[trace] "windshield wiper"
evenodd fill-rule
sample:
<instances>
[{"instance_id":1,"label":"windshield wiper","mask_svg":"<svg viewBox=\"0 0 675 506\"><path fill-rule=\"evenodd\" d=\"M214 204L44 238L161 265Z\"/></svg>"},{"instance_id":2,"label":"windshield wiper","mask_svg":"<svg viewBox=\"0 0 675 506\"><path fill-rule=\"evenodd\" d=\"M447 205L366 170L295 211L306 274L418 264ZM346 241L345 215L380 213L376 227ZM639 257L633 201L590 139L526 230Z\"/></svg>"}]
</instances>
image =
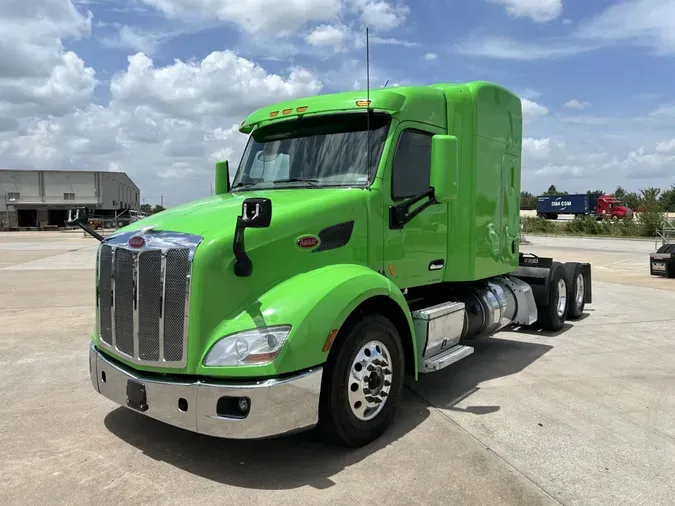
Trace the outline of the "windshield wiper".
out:
<instances>
[{"instance_id":1,"label":"windshield wiper","mask_svg":"<svg viewBox=\"0 0 675 506\"><path fill-rule=\"evenodd\" d=\"M318 185L315 184L318 183L318 179L309 179L299 178L293 177L295 178L288 178L284 179L276 180L272 183L276 184L279 183L300 182L304 182L308 184L310 186L314 188L318 188Z\"/></svg>"},{"instance_id":2,"label":"windshield wiper","mask_svg":"<svg viewBox=\"0 0 675 506\"><path fill-rule=\"evenodd\" d=\"M239 182L232 187L232 189L240 188L243 187L247 188L254 185L258 184L258 181L252 181L248 182Z\"/></svg>"}]
</instances>

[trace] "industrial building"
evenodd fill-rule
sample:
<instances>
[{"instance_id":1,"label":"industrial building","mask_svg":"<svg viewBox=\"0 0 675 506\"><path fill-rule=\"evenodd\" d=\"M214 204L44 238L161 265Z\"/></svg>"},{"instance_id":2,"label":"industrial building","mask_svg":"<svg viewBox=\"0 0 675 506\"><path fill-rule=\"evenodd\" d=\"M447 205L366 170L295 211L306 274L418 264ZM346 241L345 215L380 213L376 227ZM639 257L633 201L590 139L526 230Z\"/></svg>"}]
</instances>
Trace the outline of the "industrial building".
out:
<instances>
[{"instance_id":1,"label":"industrial building","mask_svg":"<svg viewBox=\"0 0 675 506\"><path fill-rule=\"evenodd\" d=\"M140 192L135 183L124 172L86 171L0 169L0 229L39 229L64 227L68 208L75 207L87 207L93 215L103 217L113 217L125 211L138 211L140 207Z\"/></svg>"}]
</instances>

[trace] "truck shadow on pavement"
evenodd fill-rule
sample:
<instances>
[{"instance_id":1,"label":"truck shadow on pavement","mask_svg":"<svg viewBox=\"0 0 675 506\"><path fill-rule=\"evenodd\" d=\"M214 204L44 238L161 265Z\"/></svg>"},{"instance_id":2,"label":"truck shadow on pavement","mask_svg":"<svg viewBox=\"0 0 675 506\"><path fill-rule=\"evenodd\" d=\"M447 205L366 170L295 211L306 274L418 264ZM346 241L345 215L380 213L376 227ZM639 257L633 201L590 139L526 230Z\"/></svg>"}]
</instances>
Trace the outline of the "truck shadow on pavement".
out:
<instances>
[{"instance_id":1,"label":"truck shadow on pavement","mask_svg":"<svg viewBox=\"0 0 675 506\"><path fill-rule=\"evenodd\" d=\"M469 413L479 416L485 416L500 410L500 406L478 406L456 407L456 405L478 391L481 384L488 381L513 375L522 371L540 358L553 348L553 345L518 340L517 332L513 338L490 337L466 343L474 347L475 353L442 370L432 374L420 375L420 381L412 385L412 389L434 407L454 411Z\"/></svg>"},{"instance_id":2,"label":"truck shadow on pavement","mask_svg":"<svg viewBox=\"0 0 675 506\"><path fill-rule=\"evenodd\" d=\"M141 415L123 407L116 408L105 417L104 424L111 433L155 460L162 461L195 475L227 485L250 489L271 490L285 490L308 486L318 489L328 489L336 483L330 478L384 448L410 432L431 415L426 406L415 394L404 388L395 422L383 436L366 447L354 450L322 442L314 430L289 436L259 440L230 440L211 437L180 429Z\"/></svg>"},{"instance_id":3,"label":"truck shadow on pavement","mask_svg":"<svg viewBox=\"0 0 675 506\"><path fill-rule=\"evenodd\" d=\"M155 460L162 461L195 475L220 483L243 488L270 490L283 490L309 486L318 489L327 489L335 484L331 477L390 445L410 433L432 415L434 408L471 413L478 416L487 416L499 410L500 406L471 406L464 408L453 407L479 389L478 385L486 381L518 373L537 360L553 347L548 345L494 337L470 343L477 350L468 357L435 374L421 375L418 384L408 377L394 423L380 439L365 447L355 450L330 445L320 440L314 431L274 439L245 441L214 438L179 429L120 407L113 410L105 418L104 424L112 434Z\"/></svg>"}]
</instances>

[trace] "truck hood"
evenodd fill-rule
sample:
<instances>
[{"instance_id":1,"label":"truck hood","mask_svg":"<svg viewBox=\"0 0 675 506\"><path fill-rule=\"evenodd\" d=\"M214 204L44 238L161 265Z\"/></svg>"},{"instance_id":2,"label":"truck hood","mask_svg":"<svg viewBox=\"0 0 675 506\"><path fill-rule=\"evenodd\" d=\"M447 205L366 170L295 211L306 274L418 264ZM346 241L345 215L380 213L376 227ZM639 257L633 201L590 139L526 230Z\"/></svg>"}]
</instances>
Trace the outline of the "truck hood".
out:
<instances>
[{"instance_id":1,"label":"truck hood","mask_svg":"<svg viewBox=\"0 0 675 506\"><path fill-rule=\"evenodd\" d=\"M233 234L237 217L241 214L243 201L249 198L269 198L272 202L272 220L270 228L291 219L301 218L309 213L313 215L321 214L336 206L343 208L348 207L344 211L349 212L349 208L361 201L361 206L364 196L364 190L347 188L331 189L294 188L290 189L251 191L244 191L209 197L171 208L124 227L118 232L127 232L148 227L163 230L188 233L200 235L207 241L223 235L223 233Z\"/></svg>"}]
</instances>

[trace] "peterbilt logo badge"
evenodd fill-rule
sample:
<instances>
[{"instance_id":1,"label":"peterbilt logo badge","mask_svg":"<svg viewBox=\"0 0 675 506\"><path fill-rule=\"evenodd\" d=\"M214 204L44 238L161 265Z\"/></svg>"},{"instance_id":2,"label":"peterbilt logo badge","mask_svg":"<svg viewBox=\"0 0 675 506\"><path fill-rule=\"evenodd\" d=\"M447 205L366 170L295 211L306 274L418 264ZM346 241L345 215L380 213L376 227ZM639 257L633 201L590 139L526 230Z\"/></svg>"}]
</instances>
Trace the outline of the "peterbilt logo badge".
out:
<instances>
[{"instance_id":1,"label":"peterbilt logo badge","mask_svg":"<svg viewBox=\"0 0 675 506\"><path fill-rule=\"evenodd\" d=\"M145 240L143 237L139 236L134 236L129 239L128 244L130 247L135 248L140 248L144 246L145 244Z\"/></svg>"},{"instance_id":2,"label":"peterbilt logo badge","mask_svg":"<svg viewBox=\"0 0 675 506\"><path fill-rule=\"evenodd\" d=\"M316 246L319 244L319 240L317 237L313 236L303 236L298 239L297 242L298 247L303 248L311 248Z\"/></svg>"}]
</instances>

